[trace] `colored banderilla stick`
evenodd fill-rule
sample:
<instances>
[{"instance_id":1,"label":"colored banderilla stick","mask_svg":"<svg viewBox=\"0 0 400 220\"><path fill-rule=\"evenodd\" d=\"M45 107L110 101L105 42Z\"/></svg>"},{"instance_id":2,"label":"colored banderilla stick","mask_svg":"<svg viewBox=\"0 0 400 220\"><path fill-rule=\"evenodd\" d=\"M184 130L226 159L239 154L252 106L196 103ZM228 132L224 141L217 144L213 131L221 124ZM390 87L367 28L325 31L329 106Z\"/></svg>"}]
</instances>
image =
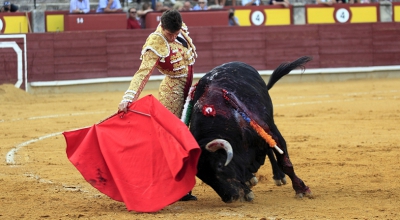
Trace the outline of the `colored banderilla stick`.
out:
<instances>
[{"instance_id":1,"label":"colored banderilla stick","mask_svg":"<svg viewBox=\"0 0 400 220\"><path fill-rule=\"evenodd\" d=\"M255 121L249 117L247 113L231 98L233 95L225 90L226 89L222 89L224 99L228 101L238 112L243 118L246 122L248 122L253 129L268 143L271 148L275 148L280 154L284 153L277 145L274 139Z\"/></svg>"}]
</instances>

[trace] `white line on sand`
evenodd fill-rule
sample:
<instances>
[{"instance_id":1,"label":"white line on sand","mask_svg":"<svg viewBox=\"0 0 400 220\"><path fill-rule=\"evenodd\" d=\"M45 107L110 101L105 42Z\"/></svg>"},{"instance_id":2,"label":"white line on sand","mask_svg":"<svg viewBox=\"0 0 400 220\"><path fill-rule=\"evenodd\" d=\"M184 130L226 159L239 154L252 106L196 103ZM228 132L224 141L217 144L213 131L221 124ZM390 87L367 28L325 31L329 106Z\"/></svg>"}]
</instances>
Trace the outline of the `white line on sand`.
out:
<instances>
[{"instance_id":1,"label":"white line on sand","mask_svg":"<svg viewBox=\"0 0 400 220\"><path fill-rule=\"evenodd\" d=\"M16 164L14 159L15 155L17 152L19 150L25 146L26 146L32 143L42 140L52 137L62 134L62 132L58 132L56 133L50 134L33 139L30 140L17 145L8 152L6 156L6 160L7 164L12 165Z\"/></svg>"},{"instance_id":2,"label":"white line on sand","mask_svg":"<svg viewBox=\"0 0 400 220\"><path fill-rule=\"evenodd\" d=\"M0 119L0 123L5 122L11 121L11 122L23 120L34 120L41 119L56 118L60 117L77 116L84 115L101 114L109 112L107 111L99 111L95 112L83 112L79 113L61 114L52 115L38 116L26 118L17 118L9 120Z\"/></svg>"}]
</instances>

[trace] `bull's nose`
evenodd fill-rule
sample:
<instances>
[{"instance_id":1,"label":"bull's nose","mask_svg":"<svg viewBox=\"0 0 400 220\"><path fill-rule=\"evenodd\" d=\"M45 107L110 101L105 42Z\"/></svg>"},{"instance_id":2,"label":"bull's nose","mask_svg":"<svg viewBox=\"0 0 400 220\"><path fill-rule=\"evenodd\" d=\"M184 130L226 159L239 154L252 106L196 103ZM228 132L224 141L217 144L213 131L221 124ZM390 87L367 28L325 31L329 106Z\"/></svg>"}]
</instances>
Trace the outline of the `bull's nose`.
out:
<instances>
[{"instance_id":1,"label":"bull's nose","mask_svg":"<svg viewBox=\"0 0 400 220\"><path fill-rule=\"evenodd\" d=\"M222 201L226 202L224 203L231 203L238 200L239 199L239 195L233 195L235 196L228 197Z\"/></svg>"}]
</instances>

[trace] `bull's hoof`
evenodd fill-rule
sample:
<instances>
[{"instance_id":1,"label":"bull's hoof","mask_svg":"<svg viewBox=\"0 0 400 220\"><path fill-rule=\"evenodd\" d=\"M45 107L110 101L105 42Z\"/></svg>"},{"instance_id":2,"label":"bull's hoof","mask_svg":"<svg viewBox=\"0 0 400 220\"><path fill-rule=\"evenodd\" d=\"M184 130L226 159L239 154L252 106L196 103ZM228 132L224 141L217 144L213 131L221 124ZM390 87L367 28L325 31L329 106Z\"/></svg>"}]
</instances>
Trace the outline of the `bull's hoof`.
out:
<instances>
[{"instance_id":1,"label":"bull's hoof","mask_svg":"<svg viewBox=\"0 0 400 220\"><path fill-rule=\"evenodd\" d=\"M311 191L309 190L305 191L307 192L301 193L296 193L296 198L299 198L300 199L305 197L311 199L315 198L314 197Z\"/></svg>"},{"instance_id":2,"label":"bull's hoof","mask_svg":"<svg viewBox=\"0 0 400 220\"><path fill-rule=\"evenodd\" d=\"M258 181L258 180L254 175L254 177L250 179L250 180L246 182L246 185L250 188L251 188L256 185L257 185Z\"/></svg>"},{"instance_id":3,"label":"bull's hoof","mask_svg":"<svg viewBox=\"0 0 400 220\"><path fill-rule=\"evenodd\" d=\"M251 202L254 200L255 196L253 192L252 191L246 195L245 198L246 201Z\"/></svg>"},{"instance_id":4,"label":"bull's hoof","mask_svg":"<svg viewBox=\"0 0 400 220\"><path fill-rule=\"evenodd\" d=\"M275 184L278 186L284 185L287 184L286 177L281 178L283 179L274 179Z\"/></svg>"}]
</instances>

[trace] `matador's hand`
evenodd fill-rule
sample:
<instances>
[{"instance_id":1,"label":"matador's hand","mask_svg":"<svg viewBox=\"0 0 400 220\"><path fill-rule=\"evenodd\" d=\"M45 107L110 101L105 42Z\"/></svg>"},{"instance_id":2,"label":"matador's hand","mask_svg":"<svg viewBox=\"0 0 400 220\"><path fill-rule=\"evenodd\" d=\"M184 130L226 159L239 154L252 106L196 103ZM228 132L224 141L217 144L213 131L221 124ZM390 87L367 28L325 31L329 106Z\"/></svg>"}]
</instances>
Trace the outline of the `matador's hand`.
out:
<instances>
[{"instance_id":1,"label":"matador's hand","mask_svg":"<svg viewBox=\"0 0 400 220\"><path fill-rule=\"evenodd\" d=\"M128 107L133 100L135 96L136 92L132 90L127 90L124 95L121 102L120 103L118 107L118 112L124 112L126 113L128 109Z\"/></svg>"},{"instance_id":2,"label":"matador's hand","mask_svg":"<svg viewBox=\"0 0 400 220\"><path fill-rule=\"evenodd\" d=\"M121 102L118 107L118 112L123 112L127 113L127 112L130 102Z\"/></svg>"}]
</instances>

